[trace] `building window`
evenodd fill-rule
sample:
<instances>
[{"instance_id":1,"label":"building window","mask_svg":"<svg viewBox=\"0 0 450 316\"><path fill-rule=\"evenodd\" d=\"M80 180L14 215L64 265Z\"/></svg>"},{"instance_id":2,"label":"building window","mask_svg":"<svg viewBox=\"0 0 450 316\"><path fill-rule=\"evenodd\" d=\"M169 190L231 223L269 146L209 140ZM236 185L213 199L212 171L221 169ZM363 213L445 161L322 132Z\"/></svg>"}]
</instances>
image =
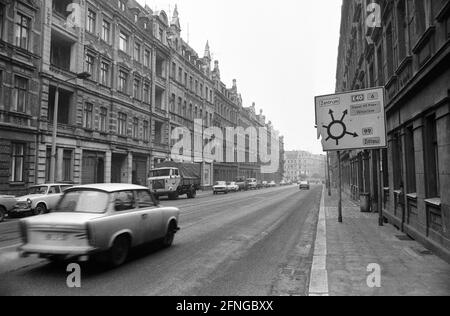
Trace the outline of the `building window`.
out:
<instances>
[{"instance_id":1,"label":"building window","mask_svg":"<svg viewBox=\"0 0 450 316\"><path fill-rule=\"evenodd\" d=\"M175 62L172 62L171 74L171 78L175 79L176 77L176 66Z\"/></svg>"},{"instance_id":2,"label":"building window","mask_svg":"<svg viewBox=\"0 0 450 316\"><path fill-rule=\"evenodd\" d=\"M145 83L144 86L143 97L143 101L147 103L151 102L150 101L150 85L147 83Z\"/></svg>"},{"instance_id":3,"label":"building window","mask_svg":"<svg viewBox=\"0 0 450 316\"><path fill-rule=\"evenodd\" d=\"M177 107L177 112L180 116L182 113L182 98L180 97L178 98Z\"/></svg>"},{"instance_id":4,"label":"building window","mask_svg":"<svg viewBox=\"0 0 450 316\"><path fill-rule=\"evenodd\" d=\"M70 150L64 150L63 153L63 158L62 177L63 175L62 181L67 182L71 182L72 180L72 176L73 156L73 152Z\"/></svg>"},{"instance_id":5,"label":"building window","mask_svg":"<svg viewBox=\"0 0 450 316\"><path fill-rule=\"evenodd\" d=\"M134 79L133 88L133 97L138 100L140 99L140 80L138 79Z\"/></svg>"},{"instance_id":6,"label":"building window","mask_svg":"<svg viewBox=\"0 0 450 316\"><path fill-rule=\"evenodd\" d=\"M91 54L86 54L86 70L91 76L92 79L94 76L94 70L95 60L94 56L90 55Z\"/></svg>"},{"instance_id":7,"label":"building window","mask_svg":"<svg viewBox=\"0 0 450 316\"><path fill-rule=\"evenodd\" d=\"M181 67L179 67L178 70L178 82L181 83L182 83L182 79L183 71Z\"/></svg>"},{"instance_id":8,"label":"building window","mask_svg":"<svg viewBox=\"0 0 450 316\"><path fill-rule=\"evenodd\" d=\"M143 124L143 140L147 142L150 138L150 134L149 121L144 121Z\"/></svg>"},{"instance_id":9,"label":"building window","mask_svg":"<svg viewBox=\"0 0 450 316\"><path fill-rule=\"evenodd\" d=\"M394 72L394 63L393 44L393 40L392 25L389 25L387 30L386 33L386 45L387 53L386 57L387 61L387 80L388 80L393 76Z\"/></svg>"},{"instance_id":10,"label":"building window","mask_svg":"<svg viewBox=\"0 0 450 316\"><path fill-rule=\"evenodd\" d=\"M119 0L118 4L119 8L121 11L125 11L126 9L126 4L124 0Z\"/></svg>"},{"instance_id":11,"label":"building window","mask_svg":"<svg viewBox=\"0 0 450 316\"><path fill-rule=\"evenodd\" d=\"M96 20L97 16L96 12L90 9L88 9L87 22L86 30L91 33L95 34L96 28Z\"/></svg>"},{"instance_id":12,"label":"building window","mask_svg":"<svg viewBox=\"0 0 450 316\"><path fill-rule=\"evenodd\" d=\"M139 137L139 120L138 118L134 118L133 121L132 137L135 139L138 139Z\"/></svg>"},{"instance_id":13,"label":"building window","mask_svg":"<svg viewBox=\"0 0 450 316\"><path fill-rule=\"evenodd\" d=\"M91 130L93 129L93 104L89 103L87 103L85 104L84 113L84 128Z\"/></svg>"},{"instance_id":14,"label":"building window","mask_svg":"<svg viewBox=\"0 0 450 316\"><path fill-rule=\"evenodd\" d=\"M140 62L141 45L139 43L135 43L134 54L134 59L139 62Z\"/></svg>"},{"instance_id":15,"label":"building window","mask_svg":"<svg viewBox=\"0 0 450 316\"><path fill-rule=\"evenodd\" d=\"M123 113L118 113L118 134L122 136L127 136L127 115Z\"/></svg>"},{"instance_id":16,"label":"building window","mask_svg":"<svg viewBox=\"0 0 450 316\"><path fill-rule=\"evenodd\" d=\"M119 70L119 77L118 86L118 90L123 93L127 93L127 89L128 75L125 71L121 70L120 72Z\"/></svg>"},{"instance_id":17,"label":"building window","mask_svg":"<svg viewBox=\"0 0 450 316\"><path fill-rule=\"evenodd\" d=\"M108 21L107 20L103 20L102 27L102 40L106 42L106 43L110 43L111 35L111 23Z\"/></svg>"},{"instance_id":18,"label":"building window","mask_svg":"<svg viewBox=\"0 0 450 316\"><path fill-rule=\"evenodd\" d=\"M144 59L144 66L149 67L150 67L151 63L151 54L150 50L146 49L145 48Z\"/></svg>"},{"instance_id":19,"label":"building window","mask_svg":"<svg viewBox=\"0 0 450 316\"><path fill-rule=\"evenodd\" d=\"M426 190L427 198L433 198L440 197L439 169L439 164L438 145L437 138L436 119L435 114L426 118L425 129L425 136L424 140L425 144L425 163L426 185Z\"/></svg>"},{"instance_id":20,"label":"building window","mask_svg":"<svg viewBox=\"0 0 450 316\"><path fill-rule=\"evenodd\" d=\"M26 16L21 14L22 13L17 13L16 16L16 24L15 45L23 49L28 50L29 46L30 32L30 28L31 20L27 17Z\"/></svg>"},{"instance_id":21,"label":"building window","mask_svg":"<svg viewBox=\"0 0 450 316\"><path fill-rule=\"evenodd\" d=\"M124 52L127 53L128 53L129 41L129 36L125 33L121 31L120 30L119 41L119 49Z\"/></svg>"},{"instance_id":22,"label":"building window","mask_svg":"<svg viewBox=\"0 0 450 316\"><path fill-rule=\"evenodd\" d=\"M99 128L101 132L107 132L108 125L107 122L108 112L107 108L103 107L100 110L100 117L99 124Z\"/></svg>"},{"instance_id":23,"label":"building window","mask_svg":"<svg viewBox=\"0 0 450 316\"><path fill-rule=\"evenodd\" d=\"M159 34L159 39L162 43L164 39L164 31L160 25L159 27L159 31L158 36Z\"/></svg>"},{"instance_id":24,"label":"building window","mask_svg":"<svg viewBox=\"0 0 450 316\"><path fill-rule=\"evenodd\" d=\"M417 193L416 182L415 157L414 133L413 125L406 128L405 141L406 153L405 151L406 159L406 169L407 167L406 174L407 178L406 189L406 193Z\"/></svg>"},{"instance_id":25,"label":"building window","mask_svg":"<svg viewBox=\"0 0 450 316\"><path fill-rule=\"evenodd\" d=\"M12 146L12 150L11 171L11 179L10 177L11 182L23 182L24 165L25 149L25 145L23 144L13 143Z\"/></svg>"},{"instance_id":26,"label":"building window","mask_svg":"<svg viewBox=\"0 0 450 316\"><path fill-rule=\"evenodd\" d=\"M4 5L0 4L0 40L3 39L4 20Z\"/></svg>"},{"instance_id":27,"label":"building window","mask_svg":"<svg viewBox=\"0 0 450 316\"><path fill-rule=\"evenodd\" d=\"M13 93L14 107L14 111L22 113L26 113L27 109L28 81L29 80L24 78L17 76L15 78L15 87Z\"/></svg>"},{"instance_id":28,"label":"building window","mask_svg":"<svg viewBox=\"0 0 450 316\"><path fill-rule=\"evenodd\" d=\"M110 67L109 63L105 62L102 62L101 65L100 74L101 78L101 84L105 86L110 86L110 76L109 78L110 71Z\"/></svg>"}]
</instances>

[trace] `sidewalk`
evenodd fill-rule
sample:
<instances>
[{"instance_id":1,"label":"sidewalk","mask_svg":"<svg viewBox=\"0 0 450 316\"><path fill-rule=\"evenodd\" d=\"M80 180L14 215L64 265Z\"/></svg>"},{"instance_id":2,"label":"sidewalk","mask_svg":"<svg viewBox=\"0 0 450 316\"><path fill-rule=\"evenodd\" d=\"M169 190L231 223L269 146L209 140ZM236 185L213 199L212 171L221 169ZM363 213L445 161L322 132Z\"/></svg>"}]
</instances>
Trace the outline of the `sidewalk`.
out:
<instances>
[{"instance_id":1,"label":"sidewalk","mask_svg":"<svg viewBox=\"0 0 450 316\"><path fill-rule=\"evenodd\" d=\"M320 219L316 241L315 266L316 272L311 275L310 295L348 296L350 295L365 296L381 295L382 296L425 295L450 296L450 265L430 252L417 242L412 240L389 224L382 227L378 227L378 214L368 213L361 213L358 205L345 198L343 202L343 224L338 223L338 214L337 210L338 200L336 191L330 198L324 190L324 197L322 201L321 214L324 223L321 229ZM373 270L368 271L368 265L377 264L381 269L381 288L370 288L366 282Z\"/></svg>"}]
</instances>

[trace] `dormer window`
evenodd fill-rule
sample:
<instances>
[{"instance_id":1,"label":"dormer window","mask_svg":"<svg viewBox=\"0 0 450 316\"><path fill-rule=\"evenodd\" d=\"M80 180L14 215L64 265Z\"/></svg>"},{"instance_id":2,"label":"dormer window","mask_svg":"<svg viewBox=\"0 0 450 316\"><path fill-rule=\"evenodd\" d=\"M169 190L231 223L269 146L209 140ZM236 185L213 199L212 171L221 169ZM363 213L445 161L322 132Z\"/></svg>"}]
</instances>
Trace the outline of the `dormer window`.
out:
<instances>
[{"instance_id":1,"label":"dormer window","mask_svg":"<svg viewBox=\"0 0 450 316\"><path fill-rule=\"evenodd\" d=\"M138 16L136 13L134 16L134 22L137 23L138 21Z\"/></svg>"},{"instance_id":2,"label":"dormer window","mask_svg":"<svg viewBox=\"0 0 450 316\"><path fill-rule=\"evenodd\" d=\"M126 9L126 5L124 0L119 0L118 5L119 5L119 9L124 12Z\"/></svg>"}]
</instances>

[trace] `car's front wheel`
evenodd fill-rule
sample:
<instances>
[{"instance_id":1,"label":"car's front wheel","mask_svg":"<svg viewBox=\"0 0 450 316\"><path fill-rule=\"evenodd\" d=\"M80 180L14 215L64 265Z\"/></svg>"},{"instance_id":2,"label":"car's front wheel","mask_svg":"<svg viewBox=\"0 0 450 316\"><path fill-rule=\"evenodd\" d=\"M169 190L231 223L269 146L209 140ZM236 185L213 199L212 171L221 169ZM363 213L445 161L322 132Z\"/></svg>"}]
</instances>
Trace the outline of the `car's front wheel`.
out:
<instances>
[{"instance_id":1,"label":"car's front wheel","mask_svg":"<svg viewBox=\"0 0 450 316\"><path fill-rule=\"evenodd\" d=\"M4 221L6 214L6 209L2 206L0 206L0 223Z\"/></svg>"},{"instance_id":2,"label":"car's front wheel","mask_svg":"<svg viewBox=\"0 0 450 316\"><path fill-rule=\"evenodd\" d=\"M169 226L165 236L162 241L162 245L164 248L168 248L172 246L177 230L177 226L175 222L171 222Z\"/></svg>"},{"instance_id":3,"label":"car's front wheel","mask_svg":"<svg viewBox=\"0 0 450 316\"><path fill-rule=\"evenodd\" d=\"M34 209L33 214L36 215L41 215L47 213L47 209L45 205L41 203Z\"/></svg>"}]
</instances>

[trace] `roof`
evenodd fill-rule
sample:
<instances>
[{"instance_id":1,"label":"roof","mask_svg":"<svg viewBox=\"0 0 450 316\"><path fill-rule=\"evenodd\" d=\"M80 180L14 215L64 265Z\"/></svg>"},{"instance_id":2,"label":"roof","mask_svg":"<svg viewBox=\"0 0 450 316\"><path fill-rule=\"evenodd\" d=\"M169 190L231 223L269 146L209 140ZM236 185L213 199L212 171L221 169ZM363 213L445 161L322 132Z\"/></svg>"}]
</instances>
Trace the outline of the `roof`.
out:
<instances>
[{"instance_id":1,"label":"roof","mask_svg":"<svg viewBox=\"0 0 450 316\"><path fill-rule=\"evenodd\" d=\"M96 184L86 185L76 186L70 189L84 189L97 190L106 192L110 193L119 191L132 190L137 190L148 189L148 188L141 186L129 184L117 183L112 183L108 184Z\"/></svg>"},{"instance_id":2,"label":"roof","mask_svg":"<svg viewBox=\"0 0 450 316\"><path fill-rule=\"evenodd\" d=\"M72 184L64 183L45 183L41 184L36 184L31 186L31 187L44 186L72 186Z\"/></svg>"}]
</instances>

